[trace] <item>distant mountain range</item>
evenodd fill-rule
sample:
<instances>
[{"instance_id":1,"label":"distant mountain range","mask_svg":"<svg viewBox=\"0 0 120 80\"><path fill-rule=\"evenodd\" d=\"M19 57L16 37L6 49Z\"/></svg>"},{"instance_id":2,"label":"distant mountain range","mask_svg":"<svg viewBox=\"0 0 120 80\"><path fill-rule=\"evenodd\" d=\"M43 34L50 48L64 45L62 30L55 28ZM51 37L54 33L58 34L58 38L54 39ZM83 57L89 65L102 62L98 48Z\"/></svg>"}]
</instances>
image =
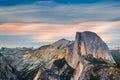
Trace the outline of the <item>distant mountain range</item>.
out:
<instances>
[{"instance_id":1,"label":"distant mountain range","mask_svg":"<svg viewBox=\"0 0 120 80\"><path fill-rule=\"evenodd\" d=\"M116 50L120 51L120 47L115 47L110 50Z\"/></svg>"},{"instance_id":2,"label":"distant mountain range","mask_svg":"<svg viewBox=\"0 0 120 80\"><path fill-rule=\"evenodd\" d=\"M108 47L102 39L95 33L87 31L83 32L77 32L76 34L75 41L70 41L65 39L61 39L49 45L45 45L41 47L36 49L32 48L28 48L22 47L24 48L8 48L2 47L0 50L0 80L119 80L120 78L120 55L119 48L111 50L108 49Z\"/></svg>"}]
</instances>

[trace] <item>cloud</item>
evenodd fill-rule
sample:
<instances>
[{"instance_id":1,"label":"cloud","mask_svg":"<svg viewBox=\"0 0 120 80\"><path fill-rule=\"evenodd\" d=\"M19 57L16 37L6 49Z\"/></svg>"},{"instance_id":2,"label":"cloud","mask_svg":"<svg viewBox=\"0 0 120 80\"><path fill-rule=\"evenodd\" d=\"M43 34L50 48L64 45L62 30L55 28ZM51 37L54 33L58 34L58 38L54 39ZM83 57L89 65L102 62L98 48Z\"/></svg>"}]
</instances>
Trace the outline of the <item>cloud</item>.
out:
<instances>
[{"instance_id":1,"label":"cloud","mask_svg":"<svg viewBox=\"0 0 120 80\"><path fill-rule=\"evenodd\" d=\"M118 39L118 35L115 36L115 34L120 34L118 33L112 33L114 32L110 33L110 32L116 30L120 30L119 24L120 26L120 21L116 21L114 22L87 22L76 24L27 24L13 23L1 24L0 27L0 32L2 32L7 35L9 34L10 35L35 35L32 37L34 41L39 42L52 42L57 40L57 39L65 37L66 38L70 37L72 38L74 37L76 32L78 31L80 32L84 31L88 30L86 31L91 31L95 32L101 36L102 36L103 40L106 40L104 41L109 42L113 40L117 37Z\"/></svg>"},{"instance_id":2,"label":"cloud","mask_svg":"<svg viewBox=\"0 0 120 80\"><path fill-rule=\"evenodd\" d=\"M32 39L28 39L25 41L24 39L24 42L31 43L36 42L36 44L40 42L52 42L57 40L58 39L63 38L74 39L74 38L76 31L81 31L79 32L86 31L91 31L95 32L102 37L102 39L108 43L113 43L119 44L120 30L120 7L119 5L120 3L116 3L114 2L110 4L108 3L104 3L84 4L68 4L70 5L65 4L61 4L53 2L53 0L48 0L50 1L43 1L37 2L30 4L17 5L7 6L0 6L0 35L13 35L17 36L24 35L32 35Z\"/></svg>"},{"instance_id":3,"label":"cloud","mask_svg":"<svg viewBox=\"0 0 120 80\"><path fill-rule=\"evenodd\" d=\"M52 1L42 1L34 3L30 5L23 5L9 6L0 7L0 23L33 23L41 23L62 24L74 24L83 22L96 21L119 21L120 19L120 10L119 3L114 3L110 4L104 3L88 4L84 4L70 5L60 4L56 3L51 0Z\"/></svg>"}]
</instances>

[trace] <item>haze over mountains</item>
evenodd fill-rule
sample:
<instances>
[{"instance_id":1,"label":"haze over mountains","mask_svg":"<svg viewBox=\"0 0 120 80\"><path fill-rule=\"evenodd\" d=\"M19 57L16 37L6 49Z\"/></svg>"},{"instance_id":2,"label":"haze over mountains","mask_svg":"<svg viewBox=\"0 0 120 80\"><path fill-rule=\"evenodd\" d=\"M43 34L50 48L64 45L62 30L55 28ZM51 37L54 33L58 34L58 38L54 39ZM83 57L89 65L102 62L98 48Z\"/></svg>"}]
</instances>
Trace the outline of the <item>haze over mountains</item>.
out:
<instances>
[{"instance_id":1,"label":"haze over mountains","mask_svg":"<svg viewBox=\"0 0 120 80\"><path fill-rule=\"evenodd\" d=\"M5 47L0 49L0 79L3 80L84 80L119 80L120 78L120 62L119 64L120 57L120 53L118 50L114 51L108 49L108 47L104 41L95 33L87 31L83 32L77 32L76 34L75 41L70 41L65 39L61 39L51 44L42 46L42 47L36 49L30 48L24 48L26 47L20 48L5 48Z\"/></svg>"}]
</instances>

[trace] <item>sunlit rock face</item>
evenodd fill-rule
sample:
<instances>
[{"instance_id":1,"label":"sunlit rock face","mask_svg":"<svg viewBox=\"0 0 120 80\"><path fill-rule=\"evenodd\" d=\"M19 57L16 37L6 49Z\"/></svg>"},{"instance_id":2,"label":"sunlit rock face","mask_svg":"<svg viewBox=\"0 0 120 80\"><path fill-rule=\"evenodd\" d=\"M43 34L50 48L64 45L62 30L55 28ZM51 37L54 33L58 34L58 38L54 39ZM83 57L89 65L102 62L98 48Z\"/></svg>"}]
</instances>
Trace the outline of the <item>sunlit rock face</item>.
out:
<instances>
[{"instance_id":1,"label":"sunlit rock face","mask_svg":"<svg viewBox=\"0 0 120 80\"><path fill-rule=\"evenodd\" d=\"M18 80L18 78L15 72L12 67L8 64L5 58L1 53L0 56L0 80Z\"/></svg>"},{"instance_id":2,"label":"sunlit rock face","mask_svg":"<svg viewBox=\"0 0 120 80\"><path fill-rule=\"evenodd\" d=\"M110 53L109 54L109 50L107 46L101 38L96 34L95 33L86 31L87 32L78 32L77 31L75 40L74 44L73 49L72 51L70 48L67 49L66 54L67 55L66 60L70 66L74 68L75 70L76 68L75 73L72 79L73 80L79 80L77 79L81 80L85 78L84 75L85 77L85 72L87 72L87 70L91 68L89 64L91 63L96 64L108 64L112 65L110 64L115 64L115 62ZM86 78L85 80L87 80Z\"/></svg>"},{"instance_id":3,"label":"sunlit rock face","mask_svg":"<svg viewBox=\"0 0 120 80\"><path fill-rule=\"evenodd\" d=\"M55 42L52 44L40 47L41 48L36 49L31 52L24 55L23 56L16 64L15 66L16 70L20 72L22 76L23 79L27 79L34 80L32 79L36 80L42 72L40 71L43 71L47 69L51 69L52 66L54 61L61 59L63 59L65 55L66 49L67 46L71 44L72 44L72 42L65 39L60 39L62 40L59 40ZM32 76L29 76L30 75Z\"/></svg>"}]
</instances>

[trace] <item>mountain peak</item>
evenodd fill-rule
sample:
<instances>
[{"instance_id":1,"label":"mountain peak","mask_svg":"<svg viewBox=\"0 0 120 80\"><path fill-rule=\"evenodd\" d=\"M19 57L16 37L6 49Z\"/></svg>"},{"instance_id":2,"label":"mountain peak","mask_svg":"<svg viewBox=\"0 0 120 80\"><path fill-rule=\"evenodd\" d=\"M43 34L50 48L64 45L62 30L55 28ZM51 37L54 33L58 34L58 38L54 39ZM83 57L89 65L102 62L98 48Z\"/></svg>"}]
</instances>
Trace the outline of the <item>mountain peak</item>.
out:
<instances>
[{"instance_id":1,"label":"mountain peak","mask_svg":"<svg viewBox=\"0 0 120 80\"><path fill-rule=\"evenodd\" d=\"M54 47L62 48L66 47L70 44L71 44L72 41L67 40L63 38L53 43L51 46L56 46Z\"/></svg>"}]
</instances>

